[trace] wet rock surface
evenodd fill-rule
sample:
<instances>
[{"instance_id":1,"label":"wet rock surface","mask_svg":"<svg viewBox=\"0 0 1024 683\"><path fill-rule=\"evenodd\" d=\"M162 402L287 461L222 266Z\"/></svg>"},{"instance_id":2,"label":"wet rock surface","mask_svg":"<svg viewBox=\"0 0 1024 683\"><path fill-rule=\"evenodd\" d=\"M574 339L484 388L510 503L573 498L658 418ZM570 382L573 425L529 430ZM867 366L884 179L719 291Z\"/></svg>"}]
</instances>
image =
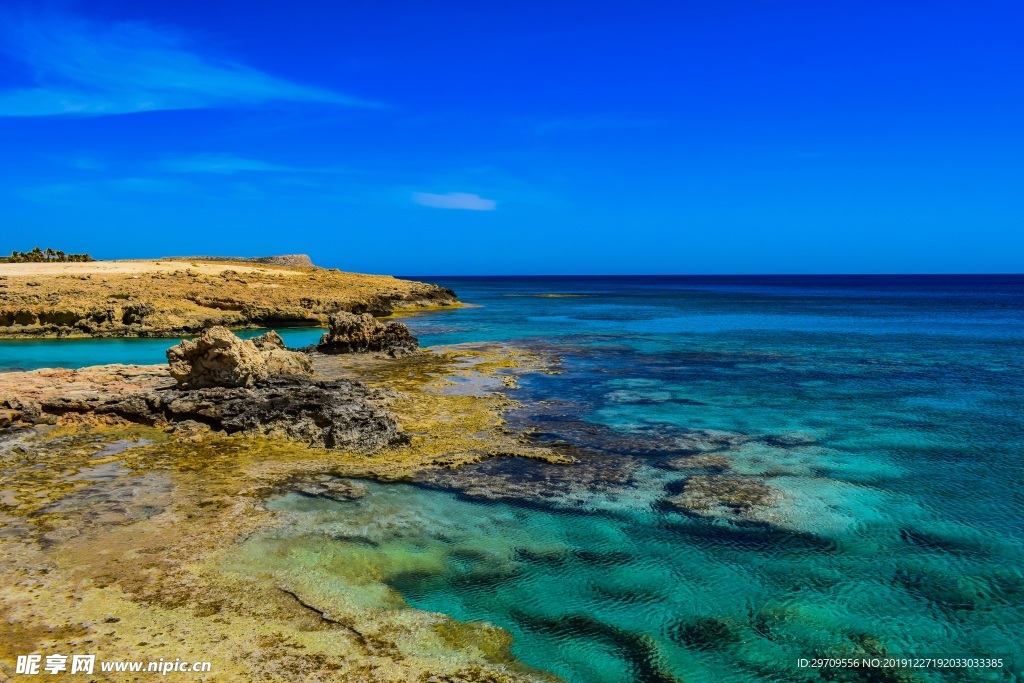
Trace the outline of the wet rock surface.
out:
<instances>
[{"instance_id":1,"label":"wet rock surface","mask_svg":"<svg viewBox=\"0 0 1024 683\"><path fill-rule=\"evenodd\" d=\"M113 418L154 426L166 426L187 437L195 437L205 427L213 431L278 436L324 448L371 451L402 440L397 424L390 414L371 401L383 399L381 393L353 380L316 381L293 377L269 380L256 387L211 387L199 389L159 389L112 397L101 391L80 391L71 396L59 394L43 398L39 404L41 417L74 415L93 418Z\"/></svg>"},{"instance_id":2,"label":"wet rock surface","mask_svg":"<svg viewBox=\"0 0 1024 683\"><path fill-rule=\"evenodd\" d=\"M397 357L415 353L418 349L418 339L412 335L404 324L396 322L382 323L378 321L369 313L356 314L340 311L332 314L329 319L329 331L323 335L316 349L322 353L334 354L375 352Z\"/></svg>"}]
</instances>

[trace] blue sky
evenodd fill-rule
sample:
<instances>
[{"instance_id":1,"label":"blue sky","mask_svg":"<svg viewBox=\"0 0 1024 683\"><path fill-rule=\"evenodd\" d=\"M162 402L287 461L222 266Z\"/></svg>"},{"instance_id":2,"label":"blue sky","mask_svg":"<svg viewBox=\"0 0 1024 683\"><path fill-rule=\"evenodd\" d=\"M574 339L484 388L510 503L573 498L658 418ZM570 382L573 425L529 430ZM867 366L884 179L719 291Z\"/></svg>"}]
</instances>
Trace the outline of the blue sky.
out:
<instances>
[{"instance_id":1,"label":"blue sky","mask_svg":"<svg viewBox=\"0 0 1024 683\"><path fill-rule=\"evenodd\" d=\"M0 251L47 246L109 258L309 252L322 265L369 272L444 274L597 273L1022 272L1024 255L1024 6L1017 2L586 2L195 2L6 2L0 4Z\"/></svg>"}]
</instances>

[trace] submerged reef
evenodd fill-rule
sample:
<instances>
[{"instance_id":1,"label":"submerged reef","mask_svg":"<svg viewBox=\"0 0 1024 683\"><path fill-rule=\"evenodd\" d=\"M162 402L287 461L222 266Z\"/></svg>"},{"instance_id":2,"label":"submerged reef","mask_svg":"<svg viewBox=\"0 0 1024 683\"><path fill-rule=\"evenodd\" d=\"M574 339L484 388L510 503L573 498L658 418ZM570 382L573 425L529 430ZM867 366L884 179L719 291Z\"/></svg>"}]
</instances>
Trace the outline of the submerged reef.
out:
<instances>
[{"instance_id":1,"label":"submerged reef","mask_svg":"<svg viewBox=\"0 0 1024 683\"><path fill-rule=\"evenodd\" d=\"M688 478L685 483L683 492L666 500L668 502L687 511L703 515L742 518L749 517L749 509L757 507L764 507L776 504L782 492L752 477L741 477L725 475L696 475Z\"/></svg>"}]
</instances>

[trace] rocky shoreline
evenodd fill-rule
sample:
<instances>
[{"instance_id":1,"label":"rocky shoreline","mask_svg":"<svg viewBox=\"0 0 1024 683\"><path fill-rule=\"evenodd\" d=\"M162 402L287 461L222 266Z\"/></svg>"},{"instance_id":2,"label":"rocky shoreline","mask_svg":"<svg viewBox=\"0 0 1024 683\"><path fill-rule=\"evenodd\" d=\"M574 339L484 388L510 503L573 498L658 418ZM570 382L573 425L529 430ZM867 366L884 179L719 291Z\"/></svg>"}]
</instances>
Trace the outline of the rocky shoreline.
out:
<instances>
[{"instance_id":1,"label":"rocky shoreline","mask_svg":"<svg viewBox=\"0 0 1024 683\"><path fill-rule=\"evenodd\" d=\"M301 352L287 349L279 335L273 332L245 341L224 327L214 327L167 350L168 366L104 366L74 370L45 370L0 378L0 428L59 423L128 423L145 425L195 437L207 431L228 435L273 436L323 448L369 453L404 440L394 417L383 408L387 393L351 379L316 379L310 353L375 353L391 357L418 352L418 342L401 323L381 324L368 314L358 316L341 312L330 316L330 327L318 347Z\"/></svg>"},{"instance_id":2,"label":"rocky shoreline","mask_svg":"<svg viewBox=\"0 0 1024 683\"><path fill-rule=\"evenodd\" d=\"M283 492L341 502L367 493L356 479L401 480L427 470L452 468L499 456L519 456L565 462L559 455L531 444L525 434L506 428L504 414L517 405L503 394L518 373L545 371L542 362L518 351L496 347L422 351L403 325L338 312L318 349L289 350L274 333L246 341L219 327L169 349L167 365L139 366L111 365L70 370L52 369L0 374L0 525L0 564L6 580L0 590L0 668L17 653L56 648L75 652L83 642L104 658L129 658L142 644L153 657L200 652L219 667L210 680L247 680L269 676L283 680L368 680L503 683L554 681L549 675L524 667L510 654L510 634L487 624L462 624L442 615L411 609L394 593L387 609L331 601L304 583L243 576L225 562L250 535L290 523L288 517L267 508L267 499ZM470 382L474 392L449 392L454 377ZM75 610L64 608L67 595L74 595Z\"/></svg>"},{"instance_id":3,"label":"rocky shoreline","mask_svg":"<svg viewBox=\"0 0 1024 683\"><path fill-rule=\"evenodd\" d=\"M459 306L455 292L439 286L384 276L362 275L304 265L299 255L252 260L176 259L145 261L98 261L86 263L0 263L0 338L39 337L185 337L217 325L236 329L279 326L326 326L329 314L341 311L386 316L399 311Z\"/></svg>"}]
</instances>

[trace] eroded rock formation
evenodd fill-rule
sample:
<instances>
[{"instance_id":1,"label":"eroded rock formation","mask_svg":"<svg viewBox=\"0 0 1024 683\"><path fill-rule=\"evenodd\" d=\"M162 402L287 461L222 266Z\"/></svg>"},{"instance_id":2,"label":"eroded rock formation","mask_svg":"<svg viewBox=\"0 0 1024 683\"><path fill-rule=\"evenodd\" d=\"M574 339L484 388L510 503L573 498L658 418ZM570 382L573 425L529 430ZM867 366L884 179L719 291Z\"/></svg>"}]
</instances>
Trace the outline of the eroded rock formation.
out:
<instances>
[{"instance_id":1,"label":"eroded rock formation","mask_svg":"<svg viewBox=\"0 0 1024 683\"><path fill-rule=\"evenodd\" d=\"M225 327L213 327L194 340L186 340L166 351L171 373L180 386L195 389L210 387L251 387L272 378L286 376L311 376L313 372L312 362L305 354L288 350L280 336L274 330L251 340L242 340Z\"/></svg>"},{"instance_id":2,"label":"eroded rock formation","mask_svg":"<svg viewBox=\"0 0 1024 683\"><path fill-rule=\"evenodd\" d=\"M375 352L397 357L414 353L418 348L418 339L412 335L404 324L396 322L381 323L368 313L356 314L340 311L329 315L329 331L323 335L317 348L324 353L356 353Z\"/></svg>"}]
</instances>

